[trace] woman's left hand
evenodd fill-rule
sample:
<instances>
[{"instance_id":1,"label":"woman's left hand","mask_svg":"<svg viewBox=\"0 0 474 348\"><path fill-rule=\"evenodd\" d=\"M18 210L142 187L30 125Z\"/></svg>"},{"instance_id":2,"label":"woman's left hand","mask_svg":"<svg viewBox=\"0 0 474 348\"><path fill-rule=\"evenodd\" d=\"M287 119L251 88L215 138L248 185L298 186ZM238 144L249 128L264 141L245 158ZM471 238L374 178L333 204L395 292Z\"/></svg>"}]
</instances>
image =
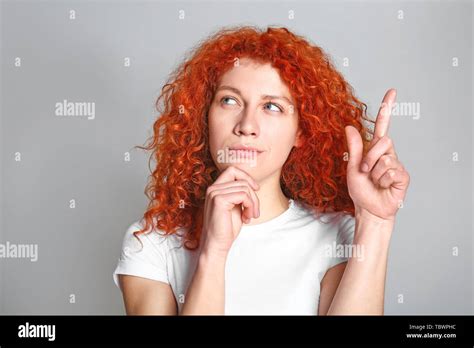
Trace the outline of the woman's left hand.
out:
<instances>
[{"instance_id":1,"label":"woman's left hand","mask_svg":"<svg viewBox=\"0 0 474 348\"><path fill-rule=\"evenodd\" d=\"M355 206L356 214L389 221L394 221L396 213L403 203L410 180L410 176L400 161L395 151L392 139L387 134L391 113L391 109L396 97L396 89L389 89L384 97L376 119L374 134L367 153L363 158L363 148L362 137L354 126L346 126L345 130L349 149L349 159L347 169L347 178L348 190Z\"/></svg>"}]
</instances>

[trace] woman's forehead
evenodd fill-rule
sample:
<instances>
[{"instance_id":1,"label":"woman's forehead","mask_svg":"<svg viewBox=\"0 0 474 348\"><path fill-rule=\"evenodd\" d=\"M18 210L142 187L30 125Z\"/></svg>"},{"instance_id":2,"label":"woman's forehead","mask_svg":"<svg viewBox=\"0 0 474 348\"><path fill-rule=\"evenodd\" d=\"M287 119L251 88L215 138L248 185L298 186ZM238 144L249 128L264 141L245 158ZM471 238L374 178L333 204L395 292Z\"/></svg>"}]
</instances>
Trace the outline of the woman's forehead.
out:
<instances>
[{"instance_id":1,"label":"woman's forehead","mask_svg":"<svg viewBox=\"0 0 474 348\"><path fill-rule=\"evenodd\" d=\"M221 89L224 87L230 87L239 90L242 94L246 92L251 93L255 93L256 92L267 95L281 95L285 96L291 100L291 96L290 91L286 84L283 82L279 73L270 63L261 63L245 58L239 64L234 66L222 75L218 82L217 89Z\"/></svg>"}]
</instances>

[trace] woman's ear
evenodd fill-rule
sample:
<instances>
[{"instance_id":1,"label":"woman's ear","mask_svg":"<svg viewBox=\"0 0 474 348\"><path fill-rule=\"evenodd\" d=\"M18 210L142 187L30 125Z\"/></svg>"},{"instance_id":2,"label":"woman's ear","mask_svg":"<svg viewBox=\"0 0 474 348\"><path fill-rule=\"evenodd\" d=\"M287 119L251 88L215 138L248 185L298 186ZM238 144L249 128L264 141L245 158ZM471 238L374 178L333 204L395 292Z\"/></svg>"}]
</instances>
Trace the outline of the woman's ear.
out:
<instances>
[{"instance_id":1,"label":"woman's ear","mask_svg":"<svg viewBox=\"0 0 474 348\"><path fill-rule=\"evenodd\" d=\"M302 134L302 130L300 129L298 129L296 136L296 137L295 141L294 146L298 148L302 146L303 141Z\"/></svg>"}]
</instances>

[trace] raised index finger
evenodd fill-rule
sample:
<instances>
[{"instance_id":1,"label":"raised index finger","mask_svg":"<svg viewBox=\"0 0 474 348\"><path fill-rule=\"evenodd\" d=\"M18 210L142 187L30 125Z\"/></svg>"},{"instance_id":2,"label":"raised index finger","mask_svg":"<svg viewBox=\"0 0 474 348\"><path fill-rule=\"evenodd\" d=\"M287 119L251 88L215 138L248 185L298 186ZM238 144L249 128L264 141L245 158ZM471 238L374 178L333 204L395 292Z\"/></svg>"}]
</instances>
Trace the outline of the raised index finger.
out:
<instances>
[{"instance_id":1,"label":"raised index finger","mask_svg":"<svg viewBox=\"0 0 474 348\"><path fill-rule=\"evenodd\" d=\"M395 102L396 96L396 90L392 88L387 91L384 97L376 119L374 134L374 140L378 139L382 137L387 134L390 121L391 111L392 106Z\"/></svg>"},{"instance_id":2,"label":"raised index finger","mask_svg":"<svg viewBox=\"0 0 474 348\"><path fill-rule=\"evenodd\" d=\"M251 184L255 191L256 190L260 189L256 181L248 174L244 171L234 166L229 166L231 167L226 168L216 180L214 183L218 184L236 180L242 180L242 179L246 180Z\"/></svg>"}]
</instances>

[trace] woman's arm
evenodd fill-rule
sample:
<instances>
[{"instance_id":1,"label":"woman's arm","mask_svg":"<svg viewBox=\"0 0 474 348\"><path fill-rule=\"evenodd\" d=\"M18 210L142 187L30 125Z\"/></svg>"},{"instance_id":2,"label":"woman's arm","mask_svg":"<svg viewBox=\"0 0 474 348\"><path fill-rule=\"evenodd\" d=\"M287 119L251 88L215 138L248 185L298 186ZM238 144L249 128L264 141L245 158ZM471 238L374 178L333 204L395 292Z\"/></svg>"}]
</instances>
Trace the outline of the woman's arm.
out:
<instances>
[{"instance_id":1,"label":"woman's arm","mask_svg":"<svg viewBox=\"0 0 474 348\"><path fill-rule=\"evenodd\" d=\"M346 266L338 265L329 270L321 284L320 315L343 315L351 314L358 315L362 314L379 315L384 314L384 294L388 252L391 235L395 222L375 218L361 214L356 216L356 224L353 245L360 245L361 254L350 258ZM326 313L327 299L332 299Z\"/></svg>"},{"instance_id":2,"label":"woman's arm","mask_svg":"<svg viewBox=\"0 0 474 348\"><path fill-rule=\"evenodd\" d=\"M178 315L177 304L170 285L163 282L129 275L125 275L119 274L119 283L122 290L124 303L127 315Z\"/></svg>"},{"instance_id":3,"label":"woman's arm","mask_svg":"<svg viewBox=\"0 0 474 348\"><path fill-rule=\"evenodd\" d=\"M200 255L196 269L186 295L184 304L180 315L224 315L225 277L225 265L227 253L220 253L203 251Z\"/></svg>"},{"instance_id":4,"label":"woman's arm","mask_svg":"<svg viewBox=\"0 0 474 348\"><path fill-rule=\"evenodd\" d=\"M129 275L119 275L119 280L120 286L123 292L123 297L127 315L204 315L213 314L224 315L224 283L226 254L222 253L203 251L199 258L197 267L186 295L184 304L180 314L178 311L178 307L170 285L163 282Z\"/></svg>"},{"instance_id":5,"label":"woman's arm","mask_svg":"<svg viewBox=\"0 0 474 348\"><path fill-rule=\"evenodd\" d=\"M390 89L385 95L375 123L374 136L370 143L368 152L364 155L362 138L358 130L352 126L345 126L346 135L349 151L349 160L347 166L347 181L349 194L354 204L356 223L353 244L360 245L361 257L351 257L347 263L345 270L338 268L332 271L328 279L332 279L332 285L325 285L321 292L326 305L336 286L334 284L340 274L332 274L336 272L344 272L326 314L384 314L384 292L389 244L395 221L395 217L398 210L403 204L410 178L408 173L398 158L391 138L387 136L391 107L395 101L396 93L395 89Z\"/></svg>"},{"instance_id":6,"label":"woman's arm","mask_svg":"<svg viewBox=\"0 0 474 348\"><path fill-rule=\"evenodd\" d=\"M248 220L259 217L259 202L254 190L258 190L259 186L251 176L235 166L230 166L225 169L211 186L207 190L204 211L203 236L202 241L203 245L193 277L187 291L181 315L223 315L225 311L225 265L228 253L235 239L239 233L244 220Z\"/></svg>"},{"instance_id":7,"label":"woman's arm","mask_svg":"<svg viewBox=\"0 0 474 348\"><path fill-rule=\"evenodd\" d=\"M330 268L326 271L325 275L321 281L320 286L320 291L318 311L318 315L327 315L328 310L333 300L336 291L340 283L341 279L343 275L348 262L346 261Z\"/></svg>"},{"instance_id":8,"label":"woman's arm","mask_svg":"<svg viewBox=\"0 0 474 348\"><path fill-rule=\"evenodd\" d=\"M134 276L119 274L119 280L120 286L123 292L123 297L127 315L206 315L213 314L224 315L224 291L225 264L227 253L209 252L203 251L199 258L197 267L186 295L184 304L180 314L178 311L178 307L170 285L163 282Z\"/></svg>"}]
</instances>

